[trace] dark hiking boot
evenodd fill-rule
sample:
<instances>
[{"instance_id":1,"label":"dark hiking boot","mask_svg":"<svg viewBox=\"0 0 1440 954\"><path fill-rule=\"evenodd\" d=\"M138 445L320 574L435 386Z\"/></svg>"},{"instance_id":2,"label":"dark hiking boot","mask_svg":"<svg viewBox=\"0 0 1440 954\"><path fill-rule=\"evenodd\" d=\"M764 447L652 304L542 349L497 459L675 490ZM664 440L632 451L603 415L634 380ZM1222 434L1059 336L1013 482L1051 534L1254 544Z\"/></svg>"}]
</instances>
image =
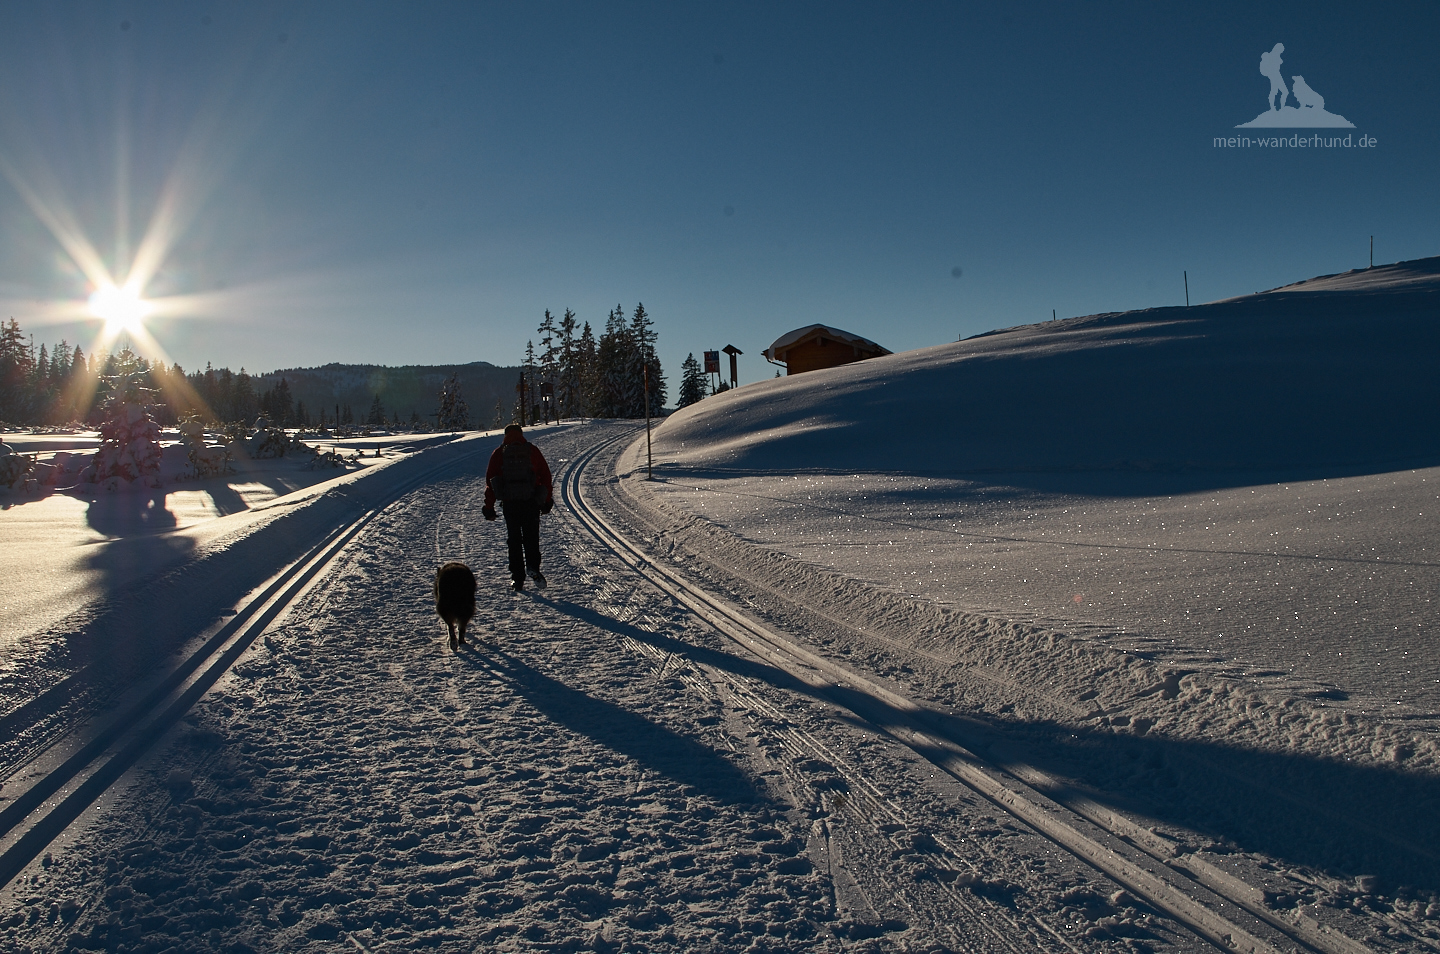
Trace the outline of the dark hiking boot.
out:
<instances>
[{"instance_id":1,"label":"dark hiking boot","mask_svg":"<svg viewBox=\"0 0 1440 954\"><path fill-rule=\"evenodd\" d=\"M545 589L547 585L547 581L543 574L541 574L538 570L532 572L530 575L537 589Z\"/></svg>"},{"instance_id":2,"label":"dark hiking boot","mask_svg":"<svg viewBox=\"0 0 1440 954\"><path fill-rule=\"evenodd\" d=\"M524 590L524 579L513 579L511 585L512 589L519 592Z\"/></svg>"}]
</instances>

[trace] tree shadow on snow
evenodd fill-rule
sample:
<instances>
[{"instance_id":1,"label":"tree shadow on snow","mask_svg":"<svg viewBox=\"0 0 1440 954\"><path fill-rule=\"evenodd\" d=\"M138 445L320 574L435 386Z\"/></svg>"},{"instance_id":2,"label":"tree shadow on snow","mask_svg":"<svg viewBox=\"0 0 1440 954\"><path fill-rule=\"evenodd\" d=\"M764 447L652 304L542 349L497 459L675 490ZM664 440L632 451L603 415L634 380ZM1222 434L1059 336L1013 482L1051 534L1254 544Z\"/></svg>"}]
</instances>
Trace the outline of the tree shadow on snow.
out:
<instances>
[{"instance_id":1,"label":"tree shadow on snow","mask_svg":"<svg viewBox=\"0 0 1440 954\"><path fill-rule=\"evenodd\" d=\"M101 573L92 588L95 597L33 638L35 653L29 665L54 674L51 686L37 693L28 682L20 684L21 695L4 700L13 706L0 721L0 736L16 737L56 723L57 713L101 705L135 680L152 673L156 665L213 624L234 618L234 607L274 571L277 554L301 554L323 536L316 529L335 525L353 514L352 506L342 499L317 503L304 513L281 516L258 531L236 539L229 545L199 555L188 536L160 533L123 537L94 548L86 566Z\"/></svg>"},{"instance_id":2,"label":"tree shadow on snow","mask_svg":"<svg viewBox=\"0 0 1440 954\"><path fill-rule=\"evenodd\" d=\"M699 793L724 803L750 805L768 800L754 786L748 776L724 757L696 740L659 725L616 704L597 699L556 680L498 648L488 647L484 658L512 680L519 693L545 717ZM479 656L463 652L456 659L478 670L483 664Z\"/></svg>"}]
</instances>

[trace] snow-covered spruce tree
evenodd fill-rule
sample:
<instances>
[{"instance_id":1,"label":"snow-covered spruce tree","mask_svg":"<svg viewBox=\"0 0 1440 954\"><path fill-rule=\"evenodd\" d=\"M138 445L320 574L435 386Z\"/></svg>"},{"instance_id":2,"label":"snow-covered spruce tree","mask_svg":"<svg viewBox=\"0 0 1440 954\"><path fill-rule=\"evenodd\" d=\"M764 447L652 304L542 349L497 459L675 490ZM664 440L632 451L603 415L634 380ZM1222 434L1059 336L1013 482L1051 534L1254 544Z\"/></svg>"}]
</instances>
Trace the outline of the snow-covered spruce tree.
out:
<instances>
[{"instance_id":1,"label":"snow-covered spruce tree","mask_svg":"<svg viewBox=\"0 0 1440 954\"><path fill-rule=\"evenodd\" d=\"M179 429L192 471L191 477L203 478L217 476L231 471L230 462L230 451L226 445L207 445L204 440L205 426L198 413L185 416L179 423Z\"/></svg>"},{"instance_id":2,"label":"snow-covered spruce tree","mask_svg":"<svg viewBox=\"0 0 1440 954\"><path fill-rule=\"evenodd\" d=\"M699 363L691 352L682 364L682 378L678 398L678 407L685 407L704 399L707 388L706 378Z\"/></svg>"},{"instance_id":3,"label":"snow-covered spruce tree","mask_svg":"<svg viewBox=\"0 0 1440 954\"><path fill-rule=\"evenodd\" d=\"M271 459L283 457L293 448L305 448L298 440L292 440L283 428L272 425L268 419L262 416L256 419L254 434L238 443L252 459Z\"/></svg>"},{"instance_id":4,"label":"snow-covered spruce tree","mask_svg":"<svg viewBox=\"0 0 1440 954\"><path fill-rule=\"evenodd\" d=\"M18 453L8 444L0 443L0 489L14 489L17 485L24 486L24 482L34 469L34 462L31 456Z\"/></svg>"},{"instance_id":5,"label":"snow-covered spruce tree","mask_svg":"<svg viewBox=\"0 0 1440 954\"><path fill-rule=\"evenodd\" d=\"M466 429L469 422L468 407L462 396L458 373L454 373L442 384L438 421L439 429L453 431Z\"/></svg>"},{"instance_id":6,"label":"snow-covered spruce tree","mask_svg":"<svg viewBox=\"0 0 1440 954\"><path fill-rule=\"evenodd\" d=\"M82 472L81 481L95 483L116 480L127 482L142 481L145 486L158 487L162 453L158 442L161 429L147 407L156 392L144 385L148 370L131 365L117 374L107 376L105 383L108 387L100 428L101 442L91 465ZM119 484L112 484L110 489L117 489Z\"/></svg>"}]
</instances>

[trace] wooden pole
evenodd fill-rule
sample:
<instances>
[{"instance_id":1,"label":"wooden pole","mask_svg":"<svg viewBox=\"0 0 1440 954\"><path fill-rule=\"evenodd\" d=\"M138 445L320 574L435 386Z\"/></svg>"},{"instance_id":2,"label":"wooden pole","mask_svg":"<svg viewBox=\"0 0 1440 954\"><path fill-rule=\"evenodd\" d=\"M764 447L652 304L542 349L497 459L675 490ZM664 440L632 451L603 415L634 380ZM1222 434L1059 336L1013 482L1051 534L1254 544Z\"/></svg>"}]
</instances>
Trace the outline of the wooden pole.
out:
<instances>
[{"instance_id":1,"label":"wooden pole","mask_svg":"<svg viewBox=\"0 0 1440 954\"><path fill-rule=\"evenodd\" d=\"M651 424L648 379L648 360L643 367L644 392L647 435L647 479L653 479L653 456L651 442Z\"/></svg>"},{"instance_id":2,"label":"wooden pole","mask_svg":"<svg viewBox=\"0 0 1440 954\"><path fill-rule=\"evenodd\" d=\"M1188 271L1181 271L1184 278L1186 302L1186 307L1189 308L1188 289Z\"/></svg>"}]
</instances>

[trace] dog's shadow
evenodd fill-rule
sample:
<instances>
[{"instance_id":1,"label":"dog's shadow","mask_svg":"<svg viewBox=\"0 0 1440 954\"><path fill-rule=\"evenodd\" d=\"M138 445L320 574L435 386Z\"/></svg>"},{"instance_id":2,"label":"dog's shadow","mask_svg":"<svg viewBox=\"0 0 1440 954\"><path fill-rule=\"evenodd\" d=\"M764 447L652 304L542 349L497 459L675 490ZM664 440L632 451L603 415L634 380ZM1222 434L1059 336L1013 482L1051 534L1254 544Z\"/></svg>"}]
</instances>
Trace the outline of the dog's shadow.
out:
<instances>
[{"instance_id":1,"label":"dog's shadow","mask_svg":"<svg viewBox=\"0 0 1440 954\"><path fill-rule=\"evenodd\" d=\"M654 723L622 706L595 698L559 682L490 643L479 644L472 638L468 644L475 652L460 652L454 658L477 671L493 667L537 710L552 721L703 795L729 804L750 805L768 801L745 773L716 751L690 737Z\"/></svg>"}]
</instances>

